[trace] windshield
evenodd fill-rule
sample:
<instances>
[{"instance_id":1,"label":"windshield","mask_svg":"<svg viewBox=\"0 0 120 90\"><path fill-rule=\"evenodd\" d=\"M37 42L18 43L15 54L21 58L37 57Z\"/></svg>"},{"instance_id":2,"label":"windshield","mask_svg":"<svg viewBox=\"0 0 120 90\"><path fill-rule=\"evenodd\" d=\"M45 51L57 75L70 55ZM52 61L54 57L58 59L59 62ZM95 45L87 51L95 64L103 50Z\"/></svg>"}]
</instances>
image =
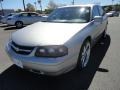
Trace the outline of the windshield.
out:
<instances>
[{"instance_id":1,"label":"windshield","mask_svg":"<svg viewBox=\"0 0 120 90\"><path fill-rule=\"evenodd\" d=\"M61 22L66 23L84 23L89 22L90 18L90 7L67 7L63 8L59 8L53 11L50 15L47 20L49 22L60 22L63 23Z\"/></svg>"}]
</instances>

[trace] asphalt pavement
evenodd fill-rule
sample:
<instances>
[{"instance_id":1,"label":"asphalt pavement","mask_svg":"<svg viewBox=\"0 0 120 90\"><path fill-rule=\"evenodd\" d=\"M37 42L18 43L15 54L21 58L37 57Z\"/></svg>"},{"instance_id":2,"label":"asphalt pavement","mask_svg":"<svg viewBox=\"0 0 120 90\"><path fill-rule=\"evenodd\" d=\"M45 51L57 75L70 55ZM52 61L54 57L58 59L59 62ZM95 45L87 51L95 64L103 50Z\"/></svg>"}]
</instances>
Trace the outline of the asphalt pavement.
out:
<instances>
[{"instance_id":1,"label":"asphalt pavement","mask_svg":"<svg viewBox=\"0 0 120 90\"><path fill-rule=\"evenodd\" d=\"M4 46L5 44L9 39L10 34L18 29L14 28L16 27L12 27L0 24L0 90L88 90L86 89L93 90L120 90L120 17L113 17L109 19L108 31L107 32L108 34L106 39L102 39L93 47L89 64L88 63L88 67L81 71L79 71L76 69L73 70L63 75L53 77L51 76L40 75L23 70L15 66L9 59L4 50Z\"/></svg>"}]
</instances>

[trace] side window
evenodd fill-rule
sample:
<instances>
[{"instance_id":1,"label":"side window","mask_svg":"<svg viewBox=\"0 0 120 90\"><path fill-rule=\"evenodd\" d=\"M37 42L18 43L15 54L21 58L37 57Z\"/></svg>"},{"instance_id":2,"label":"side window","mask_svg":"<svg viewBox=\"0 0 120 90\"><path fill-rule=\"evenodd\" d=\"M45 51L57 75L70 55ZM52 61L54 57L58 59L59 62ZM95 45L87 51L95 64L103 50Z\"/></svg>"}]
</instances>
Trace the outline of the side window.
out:
<instances>
[{"instance_id":1,"label":"side window","mask_svg":"<svg viewBox=\"0 0 120 90\"><path fill-rule=\"evenodd\" d=\"M100 14L102 17L105 13L103 9L101 9L103 8L99 6L99 8L98 6Z\"/></svg>"},{"instance_id":2,"label":"side window","mask_svg":"<svg viewBox=\"0 0 120 90\"><path fill-rule=\"evenodd\" d=\"M22 13L21 16L26 17L29 15L26 13Z\"/></svg>"},{"instance_id":3,"label":"side window","mask_svg":"<svg viewBox=\"0 0 120 90\"><path fill-rule=\"evenodd\" d=\"M39 15L35 13L31 13L29 14L33 17L37 16Z\"/></svg>"},{"instance_id":4,"label":"side window","mask_svg":"<svg viewBox=\"0 0 120 90\"><path fill-rule=\"evenodd\" d=\"M94 5L92 13L92 18L94 18L94 16L100 16L99 10L96 5L95 7Z\"/></svg>"}]
</instances>

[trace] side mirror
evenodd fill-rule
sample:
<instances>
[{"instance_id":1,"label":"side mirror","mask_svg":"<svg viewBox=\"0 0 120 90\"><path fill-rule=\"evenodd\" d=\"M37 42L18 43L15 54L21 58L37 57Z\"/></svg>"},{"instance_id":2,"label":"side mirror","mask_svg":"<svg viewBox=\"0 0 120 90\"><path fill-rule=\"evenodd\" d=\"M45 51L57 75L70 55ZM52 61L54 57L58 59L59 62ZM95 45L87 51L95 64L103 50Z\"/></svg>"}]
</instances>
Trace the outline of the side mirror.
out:
<instances>
[{"instance_id":1,"label":"side mirror","mask_svg":"<svg viewBox=\"0 0 120 90\"><path fill-rule=\"evenodd\" d=\"M95 16L94 18L94 22L101 23L102 23L103 18L101 17L103 16Z\"/></svg>"}]
</instances>

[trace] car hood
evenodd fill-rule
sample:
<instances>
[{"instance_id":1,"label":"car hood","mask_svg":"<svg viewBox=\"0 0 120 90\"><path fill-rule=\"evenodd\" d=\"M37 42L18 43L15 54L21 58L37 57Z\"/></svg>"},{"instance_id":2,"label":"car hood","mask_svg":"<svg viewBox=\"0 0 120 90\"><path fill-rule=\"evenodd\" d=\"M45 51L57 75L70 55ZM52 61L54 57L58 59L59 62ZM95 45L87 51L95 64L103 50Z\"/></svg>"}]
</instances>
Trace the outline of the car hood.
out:
<instances>
[{"instance_id":1,"label":"car hood","mask_svg":"<svg viewBox=\"0 0 120 90\"><path fill-rule=\"evenodd\" d=\"M35 46L51 45L61 45L63 44L76 34L78 32L84 28L88 23L76 23L78 24L74 23L60 23L44 22L39 22L34 24L33 24L26 27L17 31L12 34L12 40L16 43L20 45Z\"/></svg>"}]
</instances>

